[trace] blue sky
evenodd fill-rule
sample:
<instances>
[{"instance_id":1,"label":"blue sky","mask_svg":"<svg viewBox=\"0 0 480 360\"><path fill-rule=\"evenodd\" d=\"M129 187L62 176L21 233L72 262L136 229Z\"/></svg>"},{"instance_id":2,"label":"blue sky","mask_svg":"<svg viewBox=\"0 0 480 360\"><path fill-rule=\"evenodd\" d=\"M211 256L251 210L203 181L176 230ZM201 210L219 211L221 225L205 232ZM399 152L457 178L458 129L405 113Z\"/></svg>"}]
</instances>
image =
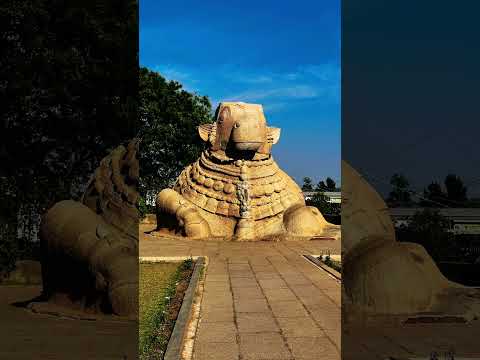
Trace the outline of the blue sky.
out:
<instances>
[{"instance_id":1,"label":"blue sky","mask_svg":"<svg viewBox=\"0 0 480 360\"><path fill-rule=\"evenodd\" d=\"M299 182L305 176L311 176L316 181L330 176L340 184L340 1L240 1L236 2L212 1L205 2L189 1L160 2L151 0L141 0L140 5L140 64L158 72L168 79L180 81L186 89L209 97L214 107L222 100L253 102L262 104L269 124L283 129L279 143L273 147L274 157L281 167Z\"/></svg>"},{"instance_id":2,"label":"blue sky","mask_svg":"<svg viewBox=\"0 0 480 360\"><path fill-rule=\"evenodd\" d=\"M480 81L480 48L478 44L480 29L478 18L480 11L480 1L465 2L405 0L401 2L381 2L374 0L360 2L345 1L343 11L343 111L342 148L343 158L364 174L385 196L391 189L389 179L396 172L406 176L413 190L420 194L433 180L443 184L446 175L452 173L461 177L468 189L467 196L480 197L480 178L478 168L480 161L479 141L480 127L479 85Z\"/></svg>"}]
</instances>

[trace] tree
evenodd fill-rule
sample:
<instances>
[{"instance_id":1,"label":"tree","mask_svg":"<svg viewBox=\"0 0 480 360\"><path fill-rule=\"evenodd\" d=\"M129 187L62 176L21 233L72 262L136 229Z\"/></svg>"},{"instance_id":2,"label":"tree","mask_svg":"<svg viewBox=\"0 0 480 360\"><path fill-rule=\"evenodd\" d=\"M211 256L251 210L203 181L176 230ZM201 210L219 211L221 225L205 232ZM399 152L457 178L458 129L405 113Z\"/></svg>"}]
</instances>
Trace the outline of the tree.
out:
<instances>
[{"instance_id":1,"label":"tree","mask_svg":"<svg viewBox=\"0 0 480 360\"><path fill-rule=\"evenodd\" d=\"M390 206L403 206L411 204L411 199L409 187L409 183L405 176L398 174L394 174L391 178L390 183L392 187L392 191L391 191L387 200Z\"/></svg>"},{"instance_id":2,"label":"tree","mask_svg":"<svg viewBox=\"0 0 480 360\"><path fill-rule=\"evenodd\" d=\"M432 183L428 185L427 189L424 190L424 196L426 200L421 200L421 205L427 207L439 207L437 206L445 203L446 195L443 191L440 184L436 182L432 182Z\"/></svg>"},{"instance_id":3,"label":"tree","mask_svg":"<svg viewBox=\"0 0 480 360\"><path fill-rule=\"evenodd\" d=\"M140 91L139 95L140 101L139 114L141 122L141 128L140 132L141 142L139 158L141 173L140 193L145 197L149 191L157 192L166 187L171 186L183 168L197 159L205 146L198 134L197 125L213 122L211 105L207 97L194 94L185 91L180 83L166 80L158 73L143 67L140 70Z\"/></svg>"},{"instance_id":4,"label":"tree","mask_svg":"<svg viewBox=\"0 0 480 360\"><path fill-rule=\"evenodd\" d=\"M417 212L412 216L408 225L404 232L399 237L399 241L406 241L415 242L423 245L429 254L437 261L447 257L451 251L453 242L452 235L449 231L452 225L450 221L439 213L439 211L434 209L424 209Z\"/></svg>"},{"instance_id":5,"label":"tree","mask_svg":"<svg viewBox=\"0 0 480 360\"><path fill-rule=\"evenodd\" d=\"M322 192L327 191L327 186L323 180L322 180L316 185L315 190L317 192Z\"/></svg>"},{"instance_id":6,"label":"tree","mask_svg":"<svg viewBox=\"0 0 480 360\"><path fill-rule=\"evenodd\" d=\"M445 179L444 183L446 188L447 194L448 199L454 202L465 202L467 199L466 195L467 191L466 187L464 186L463 182L460 177L459 177L454 174L448 174Z\"/></svg>"},{"instance_id":7,"label":"tree","mask_svg":"<svg viewBox=\"0 0 480 360\"><path fill-rule=\"evenodd\" d=\"M17 236L17 228L26 222L38 225L40 216L57 201L70 198L78 199L91 173L110 149L135 136L138 129L137 103L138 85L138 54L137 1L88 1L72 4L62 1L33 0L17 1L13 0L0 4L1 47L0 62L0 100L2 104L0 111L0 180L3 185L0 192L0 233L10 235L11 239L2 237L1 242L15 242L15 246L0 246L12 254L18 249L27 251L36 239L36 231L23 233L22 237ZM14 261L16 255L12 255L10 261Z\"/></svg>"},{"instance_id":8,"label":"tree","mask_svg":"<svg viewBox=\"0 0 480 360\"><path fill-rule=\"evenodd\" d=\"M332 191L330 192L336 191L336 184L334 180L329 177L326 178L326 183L327 191Z\"/></svg>"},{"instance_id":9,"label":"tree","mask_svg":"<svg viewBox=\"0 0 480 360\"><path fill-rule=\"evenodd\" d=\"M3 86L1 93L2 105L1 114L2 122L0 147L1 175L12 177L12 182L17 183L19 194L37 193L50 194L55 197L49 203L65 197L79 196L82 186L75 186L86 181L100 160L110 149L134 136L138 128L136 99L138 91L137 60L137 6L135 1L125 1L120 4L114 1L85 2L80 6L71 7L63 1L29 0L8 2L0 8L0 23L6 27L2 32L9 35L2 38L2 54L0 58L0 69Z\"/></svg>"},{"instance_id":10,"label":"tree","mask_svg":"<svg viewBox=\"0 0 480 360\"><path fill-rule=\"evenodd\" d=\"M309 192L313 191L312 179L309 177L304 177L303 180L303 184L301 188L303 192Z\"/></svg>"},{"instance_id":11,"label":"tree","mask_svg":"<svg viewBox=\"0 0 480 360\"><path fill-rule=\"evenodd\" d=\"M308 206L313 206L317 207L320 211L326 218L327 221L335 222L338 223L340 219L339 220L340 213L341 207L340 209L340 204L332 203L329 202L328 199L323 192L317 192L308 200L305 201Z\"/></svg>"}]
</instances>

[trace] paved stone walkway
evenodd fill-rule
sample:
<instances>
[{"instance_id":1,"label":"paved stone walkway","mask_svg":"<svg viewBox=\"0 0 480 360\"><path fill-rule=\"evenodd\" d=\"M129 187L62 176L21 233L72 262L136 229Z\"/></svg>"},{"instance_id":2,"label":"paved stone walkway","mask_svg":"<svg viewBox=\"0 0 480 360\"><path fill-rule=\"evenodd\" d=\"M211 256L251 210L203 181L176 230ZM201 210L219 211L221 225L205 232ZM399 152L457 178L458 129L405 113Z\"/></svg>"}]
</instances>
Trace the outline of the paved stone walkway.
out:
<instances>
[{"instance_id":1,"label":"paved stone walkway","mask_svg":"<svg viewBox=\"0 0 480 360\"><path fill-rule=\"evenodd\" d=\"M145 234L140 240L140 256L208 256L209 262L206 273L204 292L193 356L194 360L230 360L239 359L244 360L325 359L340 359L341 317L340 283L324 271L317 268L300 255L307 254L319 254L329 251L333 254L340 254L340 243L336 241L320 240L300 243L290 242L235 243L231 242L204 242L166 238L155 238Z\"/></svg>"},{"instance_id":2,"label":"paved stone walkway","mask_svg":"<svg viewBox=\"0 0 480 360\"><path fill-rule=\"evenodd\" d=\"M201 315L194 351L194 360L216 359L240 360L253 359L275 360L280 359L340 359L340 352L342 360L384 360L391 357L398 360L428 358L432 351L443 352L453 349L458 357L465 359L480 359L480 346L477 338L480 333L480 319L468 324L414 324L401 326L390 324L393 319L384 319L378 325L343 324L343 334L341 335L340 283L302 258L302 254L340 253L340 243L327 241L267 243L227 243L201 242L164 238L160 239L145 235L140 240L140 256L208 256L210 263L207 269ZM340 349L340 337L343 345Z\"/></svg>"}]
</instances>

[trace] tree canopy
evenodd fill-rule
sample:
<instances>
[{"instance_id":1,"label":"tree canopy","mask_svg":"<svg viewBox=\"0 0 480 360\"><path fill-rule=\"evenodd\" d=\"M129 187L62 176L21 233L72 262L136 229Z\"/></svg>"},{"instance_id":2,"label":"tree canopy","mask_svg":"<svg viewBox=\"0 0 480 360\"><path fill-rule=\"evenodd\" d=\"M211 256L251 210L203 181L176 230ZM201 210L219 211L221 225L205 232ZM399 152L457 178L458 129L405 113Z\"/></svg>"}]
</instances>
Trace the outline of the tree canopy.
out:
<instances>
[{"instance_id":1,"label":"tree canopy","mask_svg":"<svg viewBox=\"0 0 480 360\"><path fill-rule=\"evenodd\" d=\"M138 37L137 2L130 0L119 2L113 0L72 2L45 0L13 0L0 4L0 25L2 32L0 62L0 99L2 104L0 130L0 186L0 230L2 234L0 252L16 252L14 248L35 240L36 235L23 231L24 242L17 239L17 222L20 218L22 224L30 220L38 226L39 216L59 200L79 197L85 184L100 160L114 147L135 136L138 129L137 105L138 83Z\"/></svg>"},{"instance_id":2,"label":"tree canopy","mask_svg":"<svg viewBox=\"0 0 480 360\"><path fill-rule=\"evenodd\" d=\"M316 192L310 199L306 200L306 205L313 206L317 207L324 216L326 215L331 217L340 215L340 204L334 203L329 202L327 196L320 192Z\"/></svg>"},{"instance_id":3,"label":"tree canopy","mask_svg":"<svg viewBox=\"0 0 480 360\"><path fill-rule=\"evenodd\" d=\"M315 188L315 191L318 192L322 192L327 191L327 186L323 180L322 180L320 181L319 181Z\"/></svg>"},{"instance_id":4,"label":"tree canopy","mask_svg":"<svg viewBox=\"0 0 480 360\"><path fill-rule=\"evenodd\" d=\"M475 205L475 203L467 199L467 189L460 177L454 174L449 174L445 177L444 184L444 188L439 182L435 181L431 182L423 192L423 198L420 202L420 205L426 207L437 207L441 206L450 207L470 207Z\"/></svg>"},{"instance_id":5,"label":"tree canopy","mask_svg":"<svg viewBox=\"0 0 480 360\"><path fill-rule=\"evenodd\" d=\"M390 183L392 190L389 195L387 201L390 205L395 206L401 205L402 206L407 206L411 204L411 195L410 186L409 182L406 177L400 174L394 174L391 178Z\"/></svg>"},{"instance_id":6,"label":"tree canopy","mask_svg":"<svg viewBox=\"0 0 480 360\"><path fill-rule=\"evenodd\" d=\"M327 177L326 180L326 185L327 191L332 191L332 192L337 190L335 181L329 177Z\"/></svg>"},{"instance_id":7,"label":"tree canopy","mask_svg":"<svg viewBox=\"0 0 480 360\"><path fill-rule=\"evenodd\" d=\"M444 259L451 255L455 243L453 240L453 234L448 231L452 225L450 221L440 214L438 210L426 208L420 211L418 211L412 216L408 225L397 231L398 240L418 243L422 245L436 261Z\"/></svg>"},{"instance_id":8,"label":"tree canopy","mask_svg":"<svg viewBox=\"0 0 480 360\"><path fill-rule=\"evenodd\" d=\"M315 187L314 191L319 192L324 192L326 191L331 192L340 191L340 190L337 186L335 181L332 178L328 177L324 180L320 180Z\"/></svg>"},{"instance_id":9,"label":"tree canopy","mask_svg":"<svg viewBox=\"0 0 480 360\"><path fill-rule=\"evenodd\" d=\"M447 196L448 199L455 202L463 202L467 200L467 190L462 181L460 177L454 174L448 174L445 179L444 183L446 188Z\"/></svg>"},{"instance_id":10,"label":"tree canopy","mask_svg":"<svg viewBox=\"0 0 480 360\"><path fill-rule=\"evenodd\" d=\"M303 192L309 192L313 191L313 187L312 180L310 177L304 177L303 180L303 184L301 188Z\"/></svg>"},{"instance_id":11,"label":"tree canopy","mask_svg":"<svg viewBox=\"0 0 480 360\"><path fill-rule=\"evenodd\" d=\"M141 176L141 192L144 197L148 191L158 191L171 185L184 167L198 158L205 145L199 137L197 128L200 124L213 122L213 116L210 102L207 97L188 92L182 88L180 83L173 81L168 81L160 74L145 68L140 68L140 90L139 94L140 100L139 113L141 124L140 136L141 140L140 162Z\"/></svg>"}]
</instances>

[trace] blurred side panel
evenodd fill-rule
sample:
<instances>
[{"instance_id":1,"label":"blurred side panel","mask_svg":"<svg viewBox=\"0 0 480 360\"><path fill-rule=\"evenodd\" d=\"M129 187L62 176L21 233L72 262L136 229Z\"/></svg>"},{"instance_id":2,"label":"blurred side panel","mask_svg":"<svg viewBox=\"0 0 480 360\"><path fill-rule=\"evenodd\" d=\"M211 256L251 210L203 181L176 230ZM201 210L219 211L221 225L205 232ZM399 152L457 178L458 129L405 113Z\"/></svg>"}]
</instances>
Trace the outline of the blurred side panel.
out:
<instances>
[{"instance_id":1,"label":"blurred side panel","mask_svg":"<svg viewBox=\"0 0 480 360\"><path fill-rule=\"evenodd\" d=\"M453 3L445 1L365 1L345 0L342 4L342 183L343 204L342 209L343 284L342 309L342 359L382 359L449 358L475 359L480 357L480 347L475 335L480 329L480 293L478 289L480 282L480 178L477 165L480 160L478 138L480 131L478 96L480 49L477 45L480 29L476 16L480 9L480 3L466 1Z\"/></svg>"},{"instance_id":2,"label":"blurred side panel","mask_svg":"<svg viewBox=\"0 0 480 360\"><path fill-rule=\"evenodd\" d=\"M138 232L137 188L139 173L137 156L138 146L138 4L136 0L108 1L7 0L0 5L1 46L0 65L0 94L2 106L0 112L0 314L2 325L0 332L0 359L136 359L138 344Z\"/></svg>"}]
</instances>

